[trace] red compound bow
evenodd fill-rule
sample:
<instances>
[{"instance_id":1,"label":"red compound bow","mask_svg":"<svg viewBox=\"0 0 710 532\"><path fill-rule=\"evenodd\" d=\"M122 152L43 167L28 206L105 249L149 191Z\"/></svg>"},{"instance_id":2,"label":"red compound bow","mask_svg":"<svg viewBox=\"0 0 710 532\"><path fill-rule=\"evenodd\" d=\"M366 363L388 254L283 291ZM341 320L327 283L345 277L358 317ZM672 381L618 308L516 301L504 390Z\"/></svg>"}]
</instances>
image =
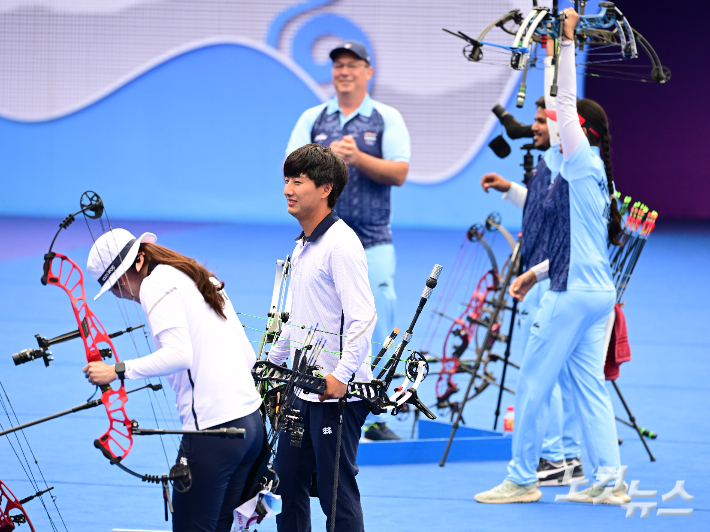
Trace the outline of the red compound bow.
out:
<instances>
[{"instance_id":1,"label":"red compound bow","mask_svg":"<svg viewBox=\"0 0 710 532\"><path fill-rule=\"evenodd\" d=\"M9 532L15 529L17 525L27 523L31 531L36 532L30 520L28 515L23 506L23 502L16 497L5 483L0 480L0 532ZM2 507L3 499L6 500L5 507ZM19 512L11 516L10 512Z\"/></svg>"},{"instance_id":2,"label":"red compound bow","mask_svg":"<svg viewBox=\"0 0 710 532\"><path fill-rule=\"evenodd\" d=\"M119 359L111 340L100 322L86 303L86 297L82 270L72 260L63 255L52 252L51 250L45 255L44 274L41 283L57 286L66 292L69 297L81 337L84 344L87 362L102 361L107 351L101 348L102 345L107 347L113 355L115 362L119 364ZM106 457L113 461L121 460L127 456L133 445L132 424L125 410L127 397L123 378L115 391L109 384L100 387L102 393L101 400L106 409L109 422L109 427L103 435L94 441L94 445L101 450ZM57 268L53 269L58 259L59 264Z\"/></svg>"},{"instance_id":3,"label":"red compound bow","mask_svg":"<svg viewBox=\"0 0 710 532\"><path fill-rule=\"evenodd\" d=\"M87 362L101 361L106 357L114 357L117 364L119 360L112 342L101 323L88 306L86 297L82 270L72 260L65 256L51 251L60 232L70 226L77 215L82 214L91 219L99 219L104 211L103 203L98 194L88 190L82 196L80 203L81 210L76 213L68 215L61 223L47 253L44 257L42 284L58 286L69 296L72 308L85 349ZM133 444L132 425L125 410L127 397L123 378L117 391L109 385L101 386L101 400L106 409L110 427L102 436L93 442L112 463L117 463L128 455ZM51 359L46 350L39 346L46 366ZM59 261L58 268L55 260Z\"/></svg>"},{"instance_id":4,"label":"red compound bow","mask_svg":"<svg viewBox=\"0 0 710 532\"><path fill-rule=\"evenodd\" d=\"M500 282L497 263L494 254L490 245L483 236L483 228L476 223L467 231L467 239L472 242L476 241L483 247L490 261L491 268L480 278L472 295L458 318L454 319L445 338L441 360L441 369L436 384L437 407L444 408L450 405L450 397L460 390L453 379L454 375L459 372L461 357L468 348L471 341L475 336L476 330L480 322L484 304L490 294L498 290ZM454 345L455 339L461 340L458 345ZM439 314L446 317L443 313Z\"/></svg>"},{"instance_id":5,"label":"red compound bow","mask_svg":"<svg viewBox=\"0 0 710 532\"><path fill-rule=\"evenodd\" d=\"M35 498L55 488L51 487L47 488L21 500L18 499L4 482L0 479L0 532L9 532L13 530L18 526L22 524L28 524L31 531L35 532L35 529L23 505ZM3 500L6 501L3 509ZM11 512L20 512L16 513L11 515Z\"/></svg>"}]
</instances>

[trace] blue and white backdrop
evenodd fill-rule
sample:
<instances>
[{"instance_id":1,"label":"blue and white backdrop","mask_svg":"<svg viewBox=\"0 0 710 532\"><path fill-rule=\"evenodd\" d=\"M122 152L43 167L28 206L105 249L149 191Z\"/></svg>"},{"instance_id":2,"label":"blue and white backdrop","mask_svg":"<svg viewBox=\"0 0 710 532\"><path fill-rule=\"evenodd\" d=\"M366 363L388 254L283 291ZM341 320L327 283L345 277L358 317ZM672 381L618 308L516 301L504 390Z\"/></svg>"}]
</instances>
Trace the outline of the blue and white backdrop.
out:
<instances>
[{"instance_id":1,"label":"blue and white backdrop","mask_svg":"<svg viewBox=\"0 0 710 532\"><path fill-rule=\"evenodd\" d=\"M92 189L102 194L114 217L279 223L289 220L283 201L280 169L288 136L300 112L331 97L329 49L346 38L364 41L372 51L375 70L371 91L373 97L400 109L410 130L413 154L408 184L394 191L393 225L419 227L466 227L496 208L511 227L518 224L520 215L497 198L483 195L477 183L483 173L496 170L515 180L522 179L522 152L513 144L513 154L501 162L486 145L501 129L490 109L500 102L524 121L533 119L535 99L542 93L542 72L530 72L526 105L521 111L513 107L520 73L500 66L468 63L461 54L463 42L441 31L444 27L476 36L491 20L516 7L527 13L530 0L386 0L311 0L300 2L273 0L3 0L0 11L0 215L62 216L74 208L81 191ZM512 38L498 30L490 32L488 40L509 45Z\"/></svg>"}]
</instances>

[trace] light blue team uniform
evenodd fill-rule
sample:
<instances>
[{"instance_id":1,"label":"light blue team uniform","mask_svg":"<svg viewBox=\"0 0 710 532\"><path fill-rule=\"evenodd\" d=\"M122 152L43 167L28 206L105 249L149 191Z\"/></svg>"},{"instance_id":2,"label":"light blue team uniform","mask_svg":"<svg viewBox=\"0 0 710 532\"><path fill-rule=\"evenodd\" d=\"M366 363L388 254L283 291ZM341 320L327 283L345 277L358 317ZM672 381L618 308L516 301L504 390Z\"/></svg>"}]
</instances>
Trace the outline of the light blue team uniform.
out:
<instances>
[{"instance_id":1,"label":"light blue team uniform","mask_svg":"<svg viewBox=\"0 0 710 532\"><path fill-rule=\"evenodd\" d=\"M394 287L394 278L396 267L396 256L390 229L391 210L390 205L390 187L377 184L353 167L349 167L349 180L335 207L338 216L354 230L362 242L367 258L369 281L375 300L377 320L373 337L374 342L383 342L395 326L396 293ZM352 134L360 151L387 160L409 162L411 157L411 146L409 134L401 114L394 108L374 100L368 94L357 109L346 117L340 108L336 96L325 103L309 109L302 114L293 130L286 149L287 155L301 146L314 142L326 146L348 134Z\"/></svg>"},{"instance_id":2,"label":"light blue team uniform","mask_svg":"<svg viewBox=\"0 0 710 532\"><path fill-rule=\"evenodd\" d=\"M544 202L555 179L559 174L563 160L563 156L558 145L549 148L539 162L527 187L523 209L523 221L522 225L523 237L521 251L525 269L548 259L548 236L544 221ZM541 458L554 462L558 462L566 458L577 458L580 454L581 433L575 417L575 408L572 400L563 401L560 386L556 382L550 401L550 421L541 447ZM549 278L535 284L520 304L519 321L522 351L525 352L534 318L544 294L550 286Z\"/></svg>"},{"instance_id":3,"label":"light blue team uniform","mask_svg":"<svg viewBox=\"0 0 710 532\"><path fill-rule=\"evenodd\" d=\"M604 166L597 147L591 147L585 137L575 152L561 167L561 178L555 180L545 201L545 222L549 233L548 244L550 286L541 297L540 305L533 319L520 373L520 383L515 400L516 424L512 444L513 457L508 467L508 479L520 485L534 484L543 439L550 420L550 399L557 379L566 402L574 402L595 477L600 466L620 467L620 462L614 415L603 372L604 358L605 323L613 309L615 294L607 252L608 237L607 227L610 202Z\"/></svg>"}]
</instances>

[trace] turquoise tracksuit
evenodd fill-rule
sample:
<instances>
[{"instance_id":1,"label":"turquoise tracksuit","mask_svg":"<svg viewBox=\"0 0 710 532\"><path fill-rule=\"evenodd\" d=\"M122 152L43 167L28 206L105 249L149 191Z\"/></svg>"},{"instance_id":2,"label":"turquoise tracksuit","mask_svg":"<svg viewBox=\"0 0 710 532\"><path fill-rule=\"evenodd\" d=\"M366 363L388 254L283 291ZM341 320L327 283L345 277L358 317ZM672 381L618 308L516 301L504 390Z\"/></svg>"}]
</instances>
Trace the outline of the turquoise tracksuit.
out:
<instances>
[{"instance_id":1,"label":"turquoise tracksuit","mask_svg":"<svg viewBox=\"0 0 710 532\"><path fill-rule=\"evenodd\" d=\"M515 400L516 424L512 444L513 457L508 467L508 479L520 485L534 484L543 440L550 418L550 401L558 376L562 394L574 402L595 477L600 466L619 467L620 462L614 415L603 375L605 324L613 308L615 296L607 254L607 226L609 199L604 168L597 149L585 140L561 167L561 178L556 179L545 202L545 221L549 234L548 243L550 288L544 294L534 317L520 372L520 381Z\"/></svg>"}]
</instances>

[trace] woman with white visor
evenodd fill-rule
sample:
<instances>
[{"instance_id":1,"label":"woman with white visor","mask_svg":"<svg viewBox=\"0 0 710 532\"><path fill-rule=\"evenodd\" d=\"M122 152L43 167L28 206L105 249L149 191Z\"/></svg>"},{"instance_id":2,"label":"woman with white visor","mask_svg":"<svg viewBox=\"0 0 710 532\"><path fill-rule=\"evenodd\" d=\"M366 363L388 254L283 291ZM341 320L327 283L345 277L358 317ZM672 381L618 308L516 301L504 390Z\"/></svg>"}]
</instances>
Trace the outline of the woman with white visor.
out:
<instances>
[{"instance_id":1,"label":"woman with white visor","mask_svg":"<svg viewBox=\"0 0 710 532\"><path fill-rule=\"evenodd\" d=\"M262 448L264 433L259 407L261 402L250 373L256 357L221 282L195 260L156 244L156 235L147 232L137 239L125 229L114 229L97 239L88 256L88 271L102 286L97 298L109 290L117 297L139 302L147 318L157 351L143 358L128 360L114 366L99 362L90 363L83 369L92 384L105 385L119 378L136 379L165 376L176 395L176 404L184 431L233 427L247 429L244 440L195 435L183 435L177 462L186 460L192 475L192 487L185 493L173 492L173 531L229 531L233 520L233 511L240 503L247 476Z\"/></svg>"}]
</instances>

